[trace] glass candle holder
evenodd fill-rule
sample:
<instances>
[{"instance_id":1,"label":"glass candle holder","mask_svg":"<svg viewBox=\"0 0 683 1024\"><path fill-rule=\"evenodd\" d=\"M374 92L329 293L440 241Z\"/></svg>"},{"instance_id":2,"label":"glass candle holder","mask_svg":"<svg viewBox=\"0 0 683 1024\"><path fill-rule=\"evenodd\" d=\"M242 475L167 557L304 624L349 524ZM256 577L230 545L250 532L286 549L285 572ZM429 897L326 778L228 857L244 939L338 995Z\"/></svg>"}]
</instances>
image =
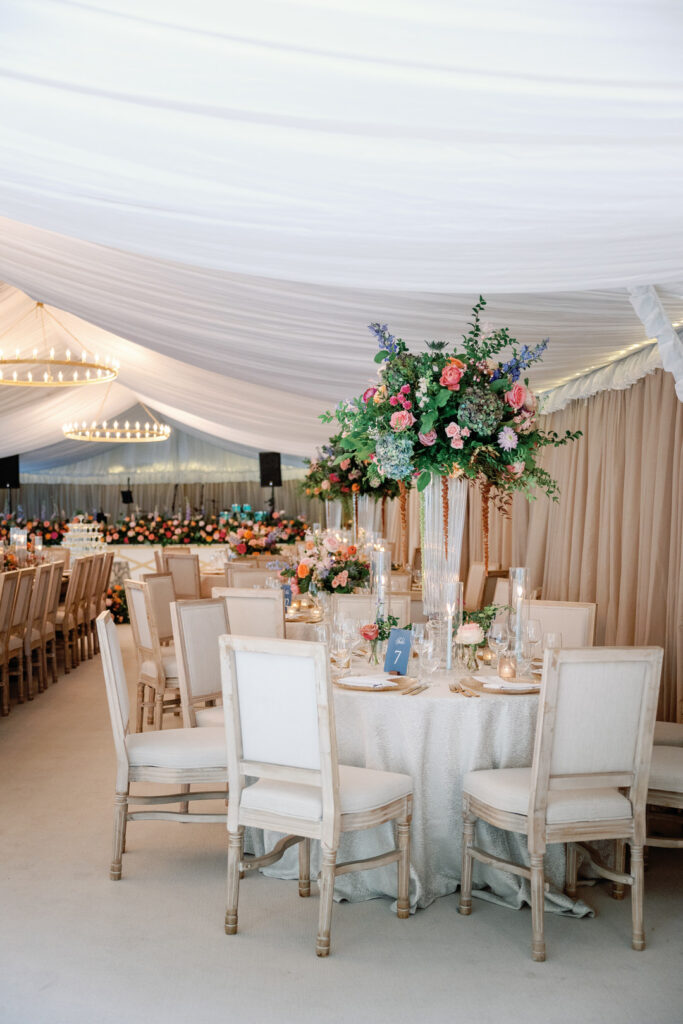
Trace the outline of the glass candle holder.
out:
<instances>
[{"instance_id":1,"label":"glass candle holder","mask_svg":"<svg viewBox=\"0 0 683 1024\"><path fill-rule=\"evenodd\" d=\"M508 597L509 613L510 652L521 655L522 648L525 636L526 625L529 615L528 605L529 585L529 573L527 567L510 567L509 572L509 580Z\"/></svg>"},{"instance_id":2,"label":"glass candle holder","mask_svg":"<svg viewBox=\"0 0 683 1024\"><path fill-rule=\"evenodd\" d=\"M516 660L514 657L506 655L501 655L499 659L498 668L498 675L503 680L513 680L516 676Z\"/></svg>"}]
</instances>

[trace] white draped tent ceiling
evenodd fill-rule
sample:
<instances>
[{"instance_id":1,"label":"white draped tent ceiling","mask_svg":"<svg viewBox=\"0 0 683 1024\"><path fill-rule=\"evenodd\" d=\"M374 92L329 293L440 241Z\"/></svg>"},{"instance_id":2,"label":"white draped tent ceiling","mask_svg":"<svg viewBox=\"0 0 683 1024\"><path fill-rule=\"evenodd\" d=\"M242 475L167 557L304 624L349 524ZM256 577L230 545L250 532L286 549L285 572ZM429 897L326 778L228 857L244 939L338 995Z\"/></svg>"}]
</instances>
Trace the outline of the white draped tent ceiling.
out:
<instances>
[{"instance_id":1,"label":"white draped tent ceiling","mask_svg":"<svg viewBox=\"0 0 683 1024\"><path fill-rule=\"evenodd\" d=\"M551 344L531 383L548 394L548 410L608 387L625 387L662 364L674 375L683 400L683 346L675 329L683 320L683 67L679 57L683 7L677 0L593 0L576 3L488 0L476 4L425 2L261 2L105 0L5 0L0 9L0 290L0 335L37 299L54 308L85 346L117 355L121 376L105 395L102 386L56 392L0 389L0 454L30 453L60 441L63 421L118 416L142 401L176 424L243 454L260 449L307 456L328 432L317 418L322 409L360 391L374 375L374 342L365 325L379 319L412 345L431 338L454 340L463 332L471 306L481 292L489 301L486 318L531 344L549 335ZM39 336L38 318L26 320L11 345L29 348Z\"/></svg>"}]
</instances>

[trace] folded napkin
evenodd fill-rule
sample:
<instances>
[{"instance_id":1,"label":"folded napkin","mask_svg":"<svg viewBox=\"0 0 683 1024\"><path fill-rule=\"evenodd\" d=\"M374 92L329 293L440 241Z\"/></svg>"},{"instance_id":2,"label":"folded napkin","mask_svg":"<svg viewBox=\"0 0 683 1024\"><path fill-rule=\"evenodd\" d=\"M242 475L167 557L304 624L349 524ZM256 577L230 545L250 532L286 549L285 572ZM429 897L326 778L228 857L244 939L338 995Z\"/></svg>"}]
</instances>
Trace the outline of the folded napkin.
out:
<instances>
[{"instance_id":1,"label":"folded napkin","mask_svg":"<svg viewBox=\"0 0 683 1024\"><path fill-rule=\"evenodd\" d=\"M346 676L339 680L346 686L370 687L375 688L390 688L399 687L395 679L391 679L388 675L369 674L367 675L360 675Z\"/></svg>"},{"instance_id":2,"label":"folded napkin","mask_svg":"<svg viewBox=\"0 0 683 1024\"><path fill-rule=\"evenodd\" d=\"M533 688L540 689L540 684L533 681L509 680L503 680L499 678L482 680L481 677L474 677L483 682L483 686L487 689L506 690L511 692L528 690Z\"/></svg>"}]
</instances>

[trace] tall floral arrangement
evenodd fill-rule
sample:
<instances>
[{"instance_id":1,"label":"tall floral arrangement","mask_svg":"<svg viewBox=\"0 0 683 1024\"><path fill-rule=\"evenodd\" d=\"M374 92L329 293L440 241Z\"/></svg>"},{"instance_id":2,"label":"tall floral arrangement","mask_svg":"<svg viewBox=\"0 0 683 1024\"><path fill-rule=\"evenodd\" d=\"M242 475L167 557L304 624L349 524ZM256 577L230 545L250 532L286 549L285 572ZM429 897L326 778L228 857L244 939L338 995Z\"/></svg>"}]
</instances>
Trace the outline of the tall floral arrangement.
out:
<instances>
[{"instance_id":1,"label":"tall floral arrangement","mask_svg":"<svg viewBox=\"0 0 683 1024\"><path fill-rule=\"evenodd\" d=\"M344 445L341 436L335 435L317 451L316 456L308 462L308 469L305 477L300 486L301 492L309 497L317 497L324 501L343 500L353 496L369 494L376 498L385 497L395 497L398 493L398 482L387 478L382 478L376 471L370 460L363 460L350 453Z\"/></svg>"}]
</instances>

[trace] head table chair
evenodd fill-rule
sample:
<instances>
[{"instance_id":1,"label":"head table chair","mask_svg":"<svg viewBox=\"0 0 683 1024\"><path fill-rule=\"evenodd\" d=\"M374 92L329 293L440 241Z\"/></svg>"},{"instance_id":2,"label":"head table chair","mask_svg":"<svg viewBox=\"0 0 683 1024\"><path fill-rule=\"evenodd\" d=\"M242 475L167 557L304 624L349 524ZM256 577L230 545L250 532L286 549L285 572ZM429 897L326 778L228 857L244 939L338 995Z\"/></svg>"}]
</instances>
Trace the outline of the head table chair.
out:
<instances>
[{"instance_id":1,"label":"head table chair","mask_svg":"<svg viewBox=\"0 0 683 1024\"><path fill-rule=\"evenodd\" d=\"M35 575L24 640L24 657L26 669L28 697L32 701L35 692L33 682L33 653L37 655L36 666L38 673L38 691L41 692L47 688L47 666L45 654L44 635L44 626L47 610L47 604L53 566L49 564L38 566L35 570Z\"/></svg>"},{"instance_id":2,"label":"head table chair","mask_svg":"<svg viewBox=\"0 0 683 1024\"><path fill-rule=\"evenodd\" d=\"M683 723L676 723L665 721L657 721L655 726L654 741L654 745L660 745L676 747L683 747Z\"/></svg>"},{"instance_id":3,"label":"head table chair","mask_svg":"<svg viewBox=\"0 0 683 1024\"><path fill-rule=\"evenodd\" d=\"M471 562L469 567L465 585L463 601L465 610L470 611L475 611L482 607L484 593L486 582L486 568L484 562ZM498 563L489 562L489 570L499 570Z\"/></svg>"},{"instance_id":4,"label":"head table chair","mask_svg":"<svg viewBox=\"0 0 683 1024\"><path fill-rule=\"evenodd\" d=\"M332 594L332 614L334 623L338 623L345 619L361 620L364 625L375 620L376 596L366 593L359 594ZM407 626L411 621L411 594L389 593L388 598L388 614L397 617L399 627Z\"/></svg>"},{"instance_id":5,"label":"head table chair","mask_svg":"<svg viewBox=\"0 0 683 1024\"><path fill-rule=\"evenodd\" d=\"M228 810L228 889L225 928L228 935L237 932L240 873L276 862L288 847L299 843L299 894L310 895L310 839L319 839L322 847L321 891L316 954L323 957L329 954L334 875L398 863L398 917L409 917L410 824L412 812L412 781L407 775L338 765L328 653L325 644L224 635L220 644L230 798ZM336 864L341 832L371 828L389 821L397 821L398 847L362 862ZM244 862L243 837L245 825L285 833L270 854ZM245 788L245 775L257 780Z\"/></svg>"},{"instance_id":6,"label":"head table chair","mask_svg":"<svg viewBox=\"0 0 683 1024\"><path fill-rule=\"evenodd\" d=\"M18 578L18 573L13 571L0 573L0 687L2 691L2 700L0 706L0 714L5 717L9 712L9 653L10 631Z\"/></svg>"},{"instance_id":7,"label":"head table chair","mask_svg":"<svg viewBox=\"0 0 683 1024\"><path fill-rule=\"evenodd\" d=\"M675 743L669 746L655 743L652 755L647 802L650 812L646 846L683 849L683 839L680 832L680 815L673 819L679 826L678 836L661 835L654 832L652 826L655 817L654 808L673 809L679 811L683 811L683 735L683 725L678 725L676 731L670 734ZM657 725L672 725L675 723L657 723ZM670 822L672 816L666 815Z\"/></svg>"},{"instance_id":8,"label":"head table chair","mask_svg":"<svg viewBox=\"0 0 683 1024\"><path fill-rule=\"evenodd\" d=\"M254 589L226 587L213 587L212 598L220 598L224 600L227 609L229 625L227 632L235 635L285 638L285 620L284 597L282 589Z\"/></svg>"},{"instance_id":9,"label":"head table chair","mask_svg":"<svg viewBox=\"0 0 683 1024\"><path fill-rule=\"evenodd\" d=\"M174 640L178 670L181 703L184 727L224 726L223 708L215 705L222 703L219 648L219 637L230 632L228 609L224 600L219 598L194 601L177 601L171 606Z\"/></svg>"},{"instance_id":10,"label":"head table chair","mask_svg":"<svg viewBox=\"0 0 683 1024\"><path fill-rule=\"evenodd\" d=\"M65 563L60 561L53 561L49 566L51 574L48 589L46 613L43 625L43 643L46 659L50 657L50 668L53 684L58 681L57 664L57 641L55 625L58 613L64 567Z\"/></svg>"},{"instance_id":11,"label":"head table chair","mask_svg":"<svg viewBox=\"0 0 683 1024\"><path fill-rule=\"evenodd\" d=\"M136 732L142 732L145 710L153 712L152 724L156 730L162 729L163 712L173 711L179 707L180 701L177 663L174 651L161 645L160 639L166 629L170 630L170 614L163 611L171 605L167 597L173 593L171 576L159 576L146 582L126 580L124 584L132 629L138 656L138 674L136 720ZM155 613L161 610L160 621ZM168 614L168 627L164 618ZM151 699L147 696L151 690Z\"/></svg>"},{"instance_id":12,"label":"head table chair","mask_svg":"<svg viewBox=\"0 0 683 1024\"><path fill-rule=\"evenodd\" d=\"M529 618L539 620L543 634L550 632L562 633L562 647L571 648L594 646L595 641L595 628L597 604L587 602L567 602L539 600L529 600Z\"/></svg>"},{"instance_id":13,"label":"head table chair","mask_svg":"<svg viewBox=\"0 0 683 1024\"><path fill-rule=\"evenodd\" d=\"M176 599L199 599L201 595L201 581L198 555L168 551L164 556L165 571L172 576Z\"/></svg>"},{"instance_id":14,"label":"head table chair","mask_svg":"<svg viewBox=\"0 0 683 1024\"><path fill-rule=\"evenodd\" d=\"M109 611L98 615L97 626L117 763L113 845L110 878L117 881L121 876L127 822L132 820L155 819L201 822L222 822L226 820L225 811L210 813L187 813L187 801L213 799L224 801L227 777L224 729L173 729L159 732L129 733L130 709L127 684L115 625ZM154 796L129 797L130 784L136 782L180 786L180 792ZM129 802L138 805L179 804L181 811L161 810L128 811ZM210 784L222 790L188 792L190 784Z\"/></svg>"},{"instance_id":15,"label":"head table chair","mask_svg":"<svg viewBox=\"0 0 683 1024\"><path fill-rule=\"evenodd\" d=\"M586 849L591 863L599 875L632 887L632 946L639 951L645 947L643 920L643 847L645 840L645 811L653 735L663 653L661 648L596 648L546 651L532 767L468 772L463 783L464 834L460 913L471 914L472 859L527 877L531 884L532 930L532 959L545 960L543 916L545 887L543 861L547 843L567 843L567 894L576 896L577 844L602 838L628 842L631 849L630 874L606 869L591 848ZM475 847L475 823L478 818L502 829L527 835L530 868L513 865Z\"/></svg>"},{"instance_id":16,"label":"head table chair","mask_svg":"<svg viewBox=\"0 0 683 1024\"><path fill-rule=\"evenodd\" d=\"M16 661L16 666L18 702L23 703L26 698L26 691L24 671L24 650L25 638L29 622L29 614L36 568L25 568L18 571L17 588L12 613L8 648L9 662ZM32 701L33 693L29 690L28 698Z\"/></svg>"}]
</instances>

